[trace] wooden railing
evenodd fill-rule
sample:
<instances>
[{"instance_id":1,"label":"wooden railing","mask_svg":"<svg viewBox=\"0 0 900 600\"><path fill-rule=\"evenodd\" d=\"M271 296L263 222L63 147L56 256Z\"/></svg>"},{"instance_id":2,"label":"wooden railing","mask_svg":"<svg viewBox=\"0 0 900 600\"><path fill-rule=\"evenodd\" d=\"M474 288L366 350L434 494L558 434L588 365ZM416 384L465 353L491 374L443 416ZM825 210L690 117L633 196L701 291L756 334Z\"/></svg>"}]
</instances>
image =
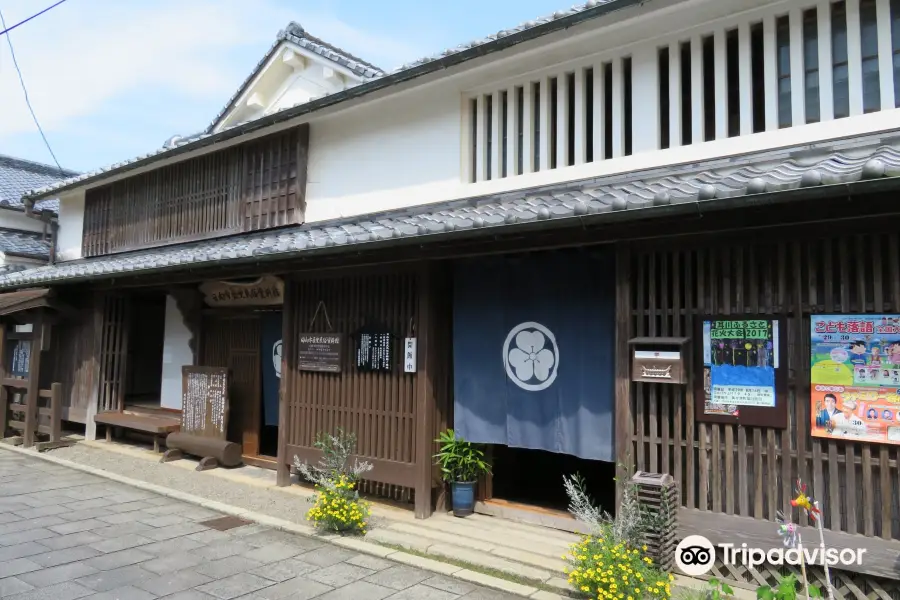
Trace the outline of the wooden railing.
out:
<instances>
[{"instance_id":1,"label":"wooden railing","mask_svg":"<svg viewBox=\"0 0 900 600\"><path fill-rule=\"evenodd\" d=\"M27 379L7 378L0 380L0 431L5 439L8 430L13 430L15 434L10 441L16 445L22 444L26 447L36 446L39 451L64 445L61 432L62 410L62 384L53 382L50 389L39 390L38 396L33 407L29 405L27 391L29 383ZM15 397L25 399L24 403L9 400ZM46 401L46 406L40 406L42 401ZM36 441L40 437L46 437L40 441Z\"/></svg>"}]
</instances>

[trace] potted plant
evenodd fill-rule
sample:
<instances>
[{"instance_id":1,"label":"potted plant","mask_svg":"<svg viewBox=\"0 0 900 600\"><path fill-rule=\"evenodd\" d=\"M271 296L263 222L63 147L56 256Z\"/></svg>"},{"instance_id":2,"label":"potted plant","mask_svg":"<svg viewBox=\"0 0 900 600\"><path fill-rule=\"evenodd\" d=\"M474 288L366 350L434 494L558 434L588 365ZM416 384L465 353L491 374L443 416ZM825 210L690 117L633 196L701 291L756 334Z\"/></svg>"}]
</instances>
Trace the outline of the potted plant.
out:
<instances>
[{"instance_id":1,"label":"potted plant","mask_svg":"<svg viewBox=\"0 0 900 600\"><path fill-rule=\"evenodd\" d=\"M434 457L442 472L443 481L450 483L453 512L456 517L463 517L473 514L475 501L475 489L477 478L481 475L490 473L491 467L484 459L484 452L474 444L465 440L456 434L455 430L449 429L440 434L436 441L440 446L439 451Z\"/></svg>"}]
</instances>

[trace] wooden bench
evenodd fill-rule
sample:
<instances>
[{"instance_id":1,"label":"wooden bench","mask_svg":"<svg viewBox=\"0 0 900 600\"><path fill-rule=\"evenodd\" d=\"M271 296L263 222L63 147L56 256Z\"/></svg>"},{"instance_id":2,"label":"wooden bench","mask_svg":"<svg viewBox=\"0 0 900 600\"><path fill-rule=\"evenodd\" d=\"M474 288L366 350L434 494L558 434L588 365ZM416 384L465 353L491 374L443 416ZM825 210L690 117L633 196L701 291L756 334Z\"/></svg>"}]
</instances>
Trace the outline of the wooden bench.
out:
<instances>
[{"instance_id":1,"label":"wooden bench","mask_svg":"<svg viewBox=\"0 0 900 600\"><path fill-rule=\"evenodd\" d=\"M108 442L112 441L112 428L120 428L149 434L153 436L155 452L159 452L161 438L165 438L170 433L180 431L180 422L170 418L132 414L116 411L99 413L94 417L95 423L106 426L106 438Z\"/></svg>"}]
</instances>

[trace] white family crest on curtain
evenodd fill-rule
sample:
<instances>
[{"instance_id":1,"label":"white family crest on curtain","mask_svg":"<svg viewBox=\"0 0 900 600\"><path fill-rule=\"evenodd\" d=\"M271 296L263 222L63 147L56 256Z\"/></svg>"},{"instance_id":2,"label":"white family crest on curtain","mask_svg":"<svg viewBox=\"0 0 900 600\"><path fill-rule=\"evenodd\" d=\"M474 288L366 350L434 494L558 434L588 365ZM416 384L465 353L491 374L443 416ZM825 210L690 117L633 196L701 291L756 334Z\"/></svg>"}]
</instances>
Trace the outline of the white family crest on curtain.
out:
<instances>
[{"instance_id":1,"label":"white family crest on curtain","mask_svg":"<svg viewBox=\"0 0 900 600\"><path fill-rule=\"evenodd\" d=\"M514 384L526 391L541 391L551 386L557 377L559 362L559 349L554 334L546 327L539 323L530 321L521 323L510 330L503 345L503 360L507 375Z\"/></svg>"},{"instance_id":2,"label":"white family crest on curtain","mask_svg":"<svg viewBox=\"0 0 900 600\"><path fill-rule=\"evenodd\" d=\"M274 366L275 373L278 378L281 379L282 363L282 340L279 339L273 346L272 351L272 358Z\"/></svg>"}]
</instances>

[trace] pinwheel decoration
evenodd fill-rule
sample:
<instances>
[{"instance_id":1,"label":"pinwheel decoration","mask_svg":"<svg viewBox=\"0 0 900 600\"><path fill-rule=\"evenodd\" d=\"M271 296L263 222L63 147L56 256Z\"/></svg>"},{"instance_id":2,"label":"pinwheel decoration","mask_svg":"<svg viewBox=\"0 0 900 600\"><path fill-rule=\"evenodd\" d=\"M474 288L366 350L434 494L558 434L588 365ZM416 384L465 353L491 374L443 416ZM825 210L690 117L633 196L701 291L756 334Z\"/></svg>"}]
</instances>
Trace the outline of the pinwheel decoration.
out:
<instances>
[{"instance_id":1,"label":"pinwheel decoration","mask_svg":"<svg viewBox=\"0 0 900 600\"><path fill-rule=\"evenodd\" d=\"M789 548L796 549L800 543L800 536L799 527L793 523L779 510L776 514L776 520L779 525L778 530L778 534L782 537L784 546Z\"/></svg>"},{"instance_id":2,"label":"pinwheel decoration","mask_svg":"<svg viewBox=\"0 0 900 600\"><path fill-rule=\"evenodd\" d=\"M809 518L814 524L820 515L820 511L810 497L806 495L807 486L798 479L796 483L797 497L790 501L791 507L800 508L806 511Z\"/></svg>"}]
</instances>

